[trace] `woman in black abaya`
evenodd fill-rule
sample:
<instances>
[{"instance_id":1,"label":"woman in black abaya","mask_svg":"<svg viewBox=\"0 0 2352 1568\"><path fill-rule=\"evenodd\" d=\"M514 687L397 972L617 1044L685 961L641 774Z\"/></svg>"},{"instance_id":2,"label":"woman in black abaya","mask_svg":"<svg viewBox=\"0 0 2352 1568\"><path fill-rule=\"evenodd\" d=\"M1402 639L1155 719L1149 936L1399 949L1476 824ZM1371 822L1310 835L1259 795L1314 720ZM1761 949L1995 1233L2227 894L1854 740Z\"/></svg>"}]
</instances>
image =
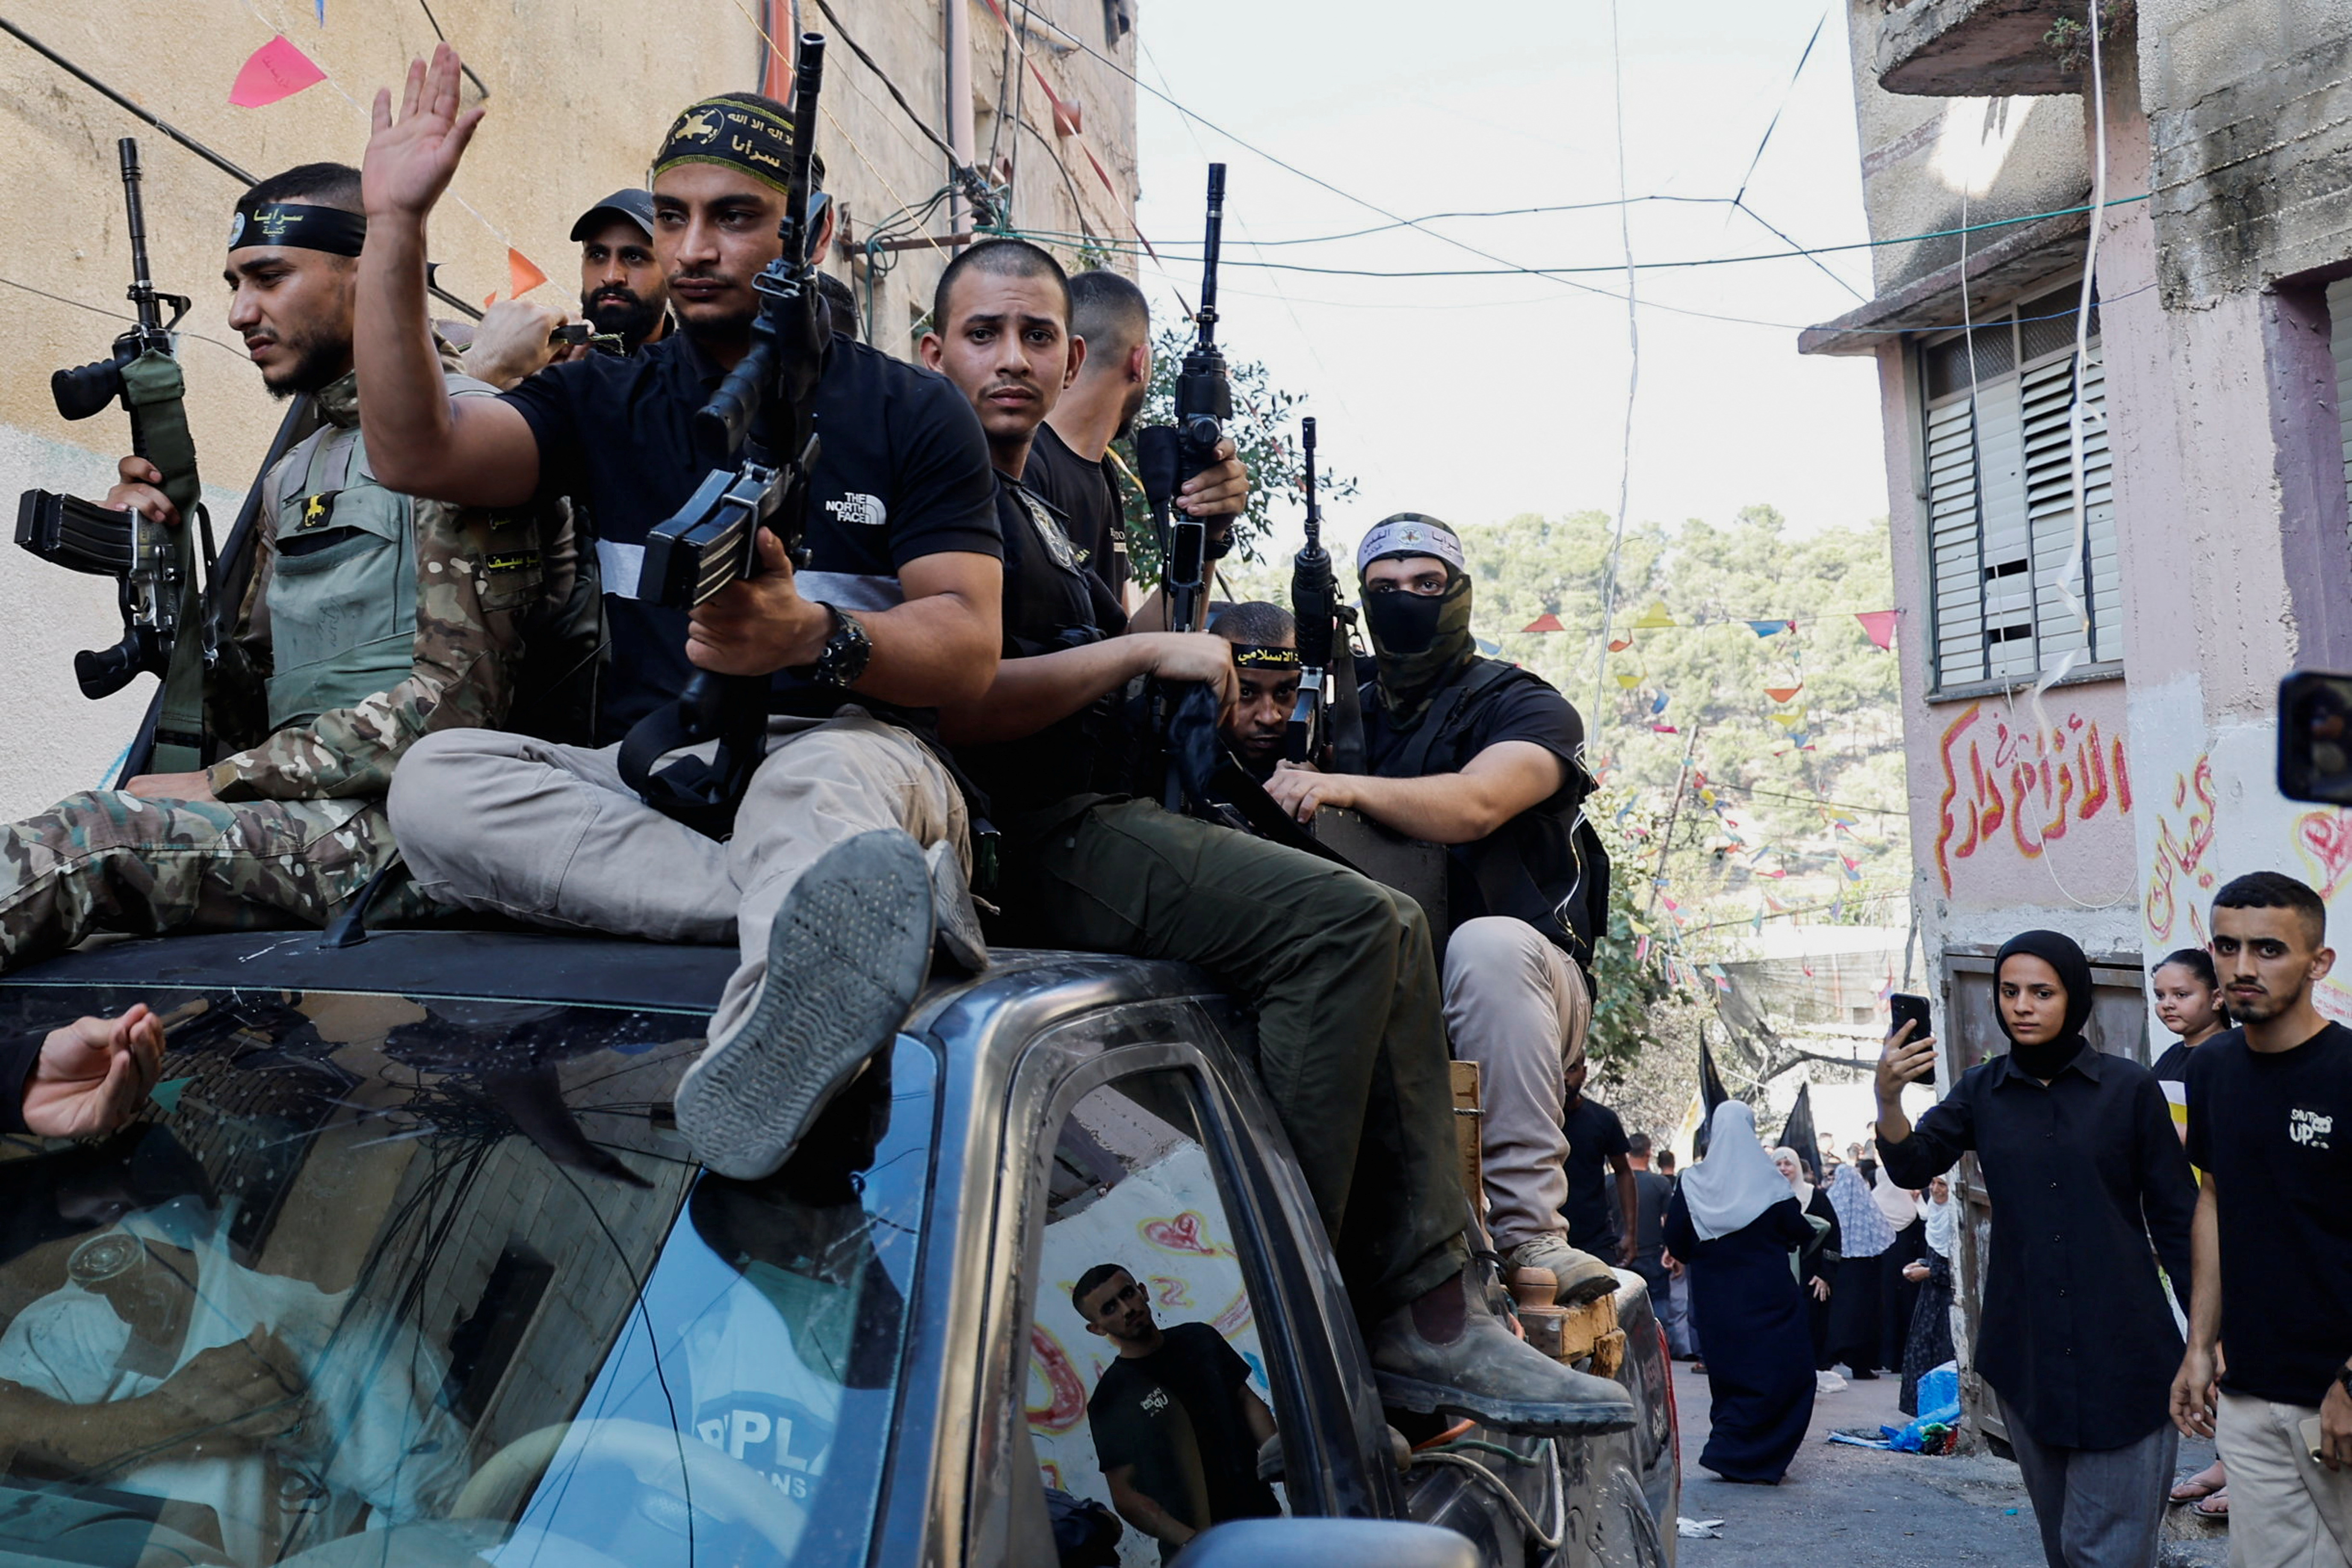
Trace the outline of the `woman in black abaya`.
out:
<instances>
[{"instance_id":1,"label":"woman in black abaya","mask_svg":"<svg viewBox=\"0 0 2352 1568\"><path fill-rule=\"evenodd\" d=\"M1840 1164L1830 1183L1830 1199L1839 1220L1841 1259L1833 1275L1828 1352L1831 1363L1843 1363L1854 1380L1874 1379L1884 1358L1883 1328L1882 1257L1895 1244L1895 1232L1854 1164Z\"/></svg>"},{"instance_id":2,"label":"woman in black abaya","mask_svg":"<svg viewBox=\"0 0 2352 1568\"><path fill-rule=\"evenodd\" d=\"M1792 1258L1813 1240L1814 1229L1758 1140L1751 1110L1737 1101L1725 1101L1715 1110L1706 1156L1683 1176L1665 1215L1664 1236L1669 1254L1684 1265L1706 1364L1712 1402L1710 1433L1698 1462L1727 1481L1776 1484L1808 1431L1816 1390L1811 1330Z\"/></svg>"}]
</instances>

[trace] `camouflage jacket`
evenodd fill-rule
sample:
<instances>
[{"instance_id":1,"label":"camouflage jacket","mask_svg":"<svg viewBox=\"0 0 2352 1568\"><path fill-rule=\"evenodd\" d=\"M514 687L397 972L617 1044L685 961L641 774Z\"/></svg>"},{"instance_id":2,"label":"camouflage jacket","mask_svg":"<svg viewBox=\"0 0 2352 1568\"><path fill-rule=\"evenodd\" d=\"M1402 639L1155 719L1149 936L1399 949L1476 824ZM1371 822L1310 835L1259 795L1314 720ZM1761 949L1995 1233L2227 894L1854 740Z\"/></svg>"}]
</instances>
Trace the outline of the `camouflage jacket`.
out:
<instances>
[{"instance_id":1,"label":"camouflage jacket","mask_svg":"<svg viewBox=\"0 0 2352 1568\"><path fill-rule=\"evenodd\" d=\"M413 662L404 679L358 702L268 730L266 689L272 668L268 597L289 509L282 500L287 465L306 459L306 442L265 475L256 562L232 637L224 647L207 696L214 728L226 743L246 747L209 769L214 794L223 801L382 796L400 755L419 738L440 730L502 726L507 721L521 662L523 623L546 590L539 530L530 514L509 515L410 498L416 582ZM354 375L347 374L315 395L327 440L357 439L358 401ZM465 379L445 344L444 363L453 394L487 393L491 389ZM362 456L358 482L374 484Z\"/></svg>"}]
</instances>

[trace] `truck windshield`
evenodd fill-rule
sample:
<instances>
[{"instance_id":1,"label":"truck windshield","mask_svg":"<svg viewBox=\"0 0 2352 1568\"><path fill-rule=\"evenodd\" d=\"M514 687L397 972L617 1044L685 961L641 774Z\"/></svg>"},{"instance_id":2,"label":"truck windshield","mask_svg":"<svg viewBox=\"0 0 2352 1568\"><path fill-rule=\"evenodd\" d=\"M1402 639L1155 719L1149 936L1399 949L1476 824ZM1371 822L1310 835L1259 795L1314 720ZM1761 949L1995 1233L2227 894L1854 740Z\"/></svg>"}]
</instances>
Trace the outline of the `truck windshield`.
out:
<instances>
[{"instance_id":1,"label":"truck windshield","mask_svg":"<svg viewBox=\"0 0 2352 1568\"><path fill-rule=\"evenodd\" d=\"M83 1146L0 1139L0 1561L26 1563L400 1565L829 1563L863 1560L892 1419L934 1129L936 1064L908 1040L838 1100L785 1170L757 1184L709 1176L693 1164L670 1120L675 1081L703 1044L697 1014L314 992L149 992L13 984L0 988L0 1030L35 1030L146 999L166 1016L171 1048L153 1106L121 1135Z\"/></svg>"}]
</instances>

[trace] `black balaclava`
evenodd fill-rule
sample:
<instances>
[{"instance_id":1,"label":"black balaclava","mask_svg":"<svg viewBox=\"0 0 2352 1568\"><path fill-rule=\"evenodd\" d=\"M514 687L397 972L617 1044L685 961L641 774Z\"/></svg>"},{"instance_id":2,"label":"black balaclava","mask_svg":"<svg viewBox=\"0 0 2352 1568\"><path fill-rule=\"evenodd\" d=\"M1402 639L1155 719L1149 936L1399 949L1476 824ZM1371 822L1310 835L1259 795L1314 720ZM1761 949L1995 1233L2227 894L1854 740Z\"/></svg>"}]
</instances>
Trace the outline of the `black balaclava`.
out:
<instances>
[{"instance_id":1,"label":"black balaclava","mask_svg":"<svg viewBox=\"0 0 2352 1568\"><path fill-rule=\"evenodd\" d=\"M2055 1078L2086 1047L2083 1032L2093 1012L2093 982L2086 956L2072 939L2052 931L2037 930L2019 933L2000 949L1995 966L1995 1017L2004 1035L2011 1037L2011 1055L2021 1070L2045 1081ZM2022 954L2041 958L2057 973L2066 998L2063 1026L2058 1037L2038 1045L2025 1045L2010 1036L2010 1025L1998 999L2001 967L2011 957Z\"/></svg>"},{"instance_id":2,"label":"black balaclava","mask_svg":"<svg viewBox=\"0 0 2352 1568\"><path fill-rule=\"evenodd\" d=\"M1391 723L1400 731L1412 730L1424 715L1436 690L1476 656L1471 627L1474 584L1464 570L1460 542L1447 525L1420 513L1401 513L1382 521L1366 538L1359 552L1360 588L1366 625L1380 671L1375 692ZM1377 559L1428 556L1445 565L1448 584L1441 595L1431 596L1399 591L1376 594L1362 590L1363 573Z\"/></svg>"}]
</instances>

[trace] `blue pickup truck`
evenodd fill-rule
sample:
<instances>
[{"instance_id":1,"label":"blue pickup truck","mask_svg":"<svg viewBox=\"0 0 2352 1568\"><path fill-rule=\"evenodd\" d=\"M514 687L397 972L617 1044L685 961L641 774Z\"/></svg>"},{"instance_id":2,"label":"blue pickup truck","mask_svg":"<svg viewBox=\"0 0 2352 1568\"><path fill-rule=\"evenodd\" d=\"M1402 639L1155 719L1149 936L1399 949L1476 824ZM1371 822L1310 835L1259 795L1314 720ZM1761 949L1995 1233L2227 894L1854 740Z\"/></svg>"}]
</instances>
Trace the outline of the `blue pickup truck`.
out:
<instances>
[{"instance_id":1,"label":"blue pickup truck","mask_svg":"<svg viewBox=\"0 0 2352 1568\"><path fill-rule=\"evenodd\" d=\"M1279 1438L1264 1458L1283 1517L1216 1526L1183 1551L1186 1568L1323 1564L1671 1564L1679 1462L1664 1344L1637 1278L1616 1297L1639 1425L1610 1437L1548 1440L1468 1428L1400 1431L1383 1410L1314 1208L1254 1073L1248 1019L1190 969L1068 952L1006 953L980 978L932 988L882 1064L831 1107L794 1160L764 1182L733 1182L698 1169L673 1125L672 1095L735 956L730 952L497 931L381 931L343 945L288 931L97 943L0 982L0 1027L27 1030L146 1000L167 1018L172 1046L155 1102L123 1133L84 1146L0 1142L0 1563L712 1568L715 1564L1054 1565L1049 1500L1107 1502L1087 1426L1087 1397L1108 1356L1067 1304L1073 1280L1108 1260L1146 1284L1160 1321L1211 1322L1246 1363ZM1128 1530L1120 1562L1158 1563L1158 1545Z\"/></svg>"}]
</instances>

